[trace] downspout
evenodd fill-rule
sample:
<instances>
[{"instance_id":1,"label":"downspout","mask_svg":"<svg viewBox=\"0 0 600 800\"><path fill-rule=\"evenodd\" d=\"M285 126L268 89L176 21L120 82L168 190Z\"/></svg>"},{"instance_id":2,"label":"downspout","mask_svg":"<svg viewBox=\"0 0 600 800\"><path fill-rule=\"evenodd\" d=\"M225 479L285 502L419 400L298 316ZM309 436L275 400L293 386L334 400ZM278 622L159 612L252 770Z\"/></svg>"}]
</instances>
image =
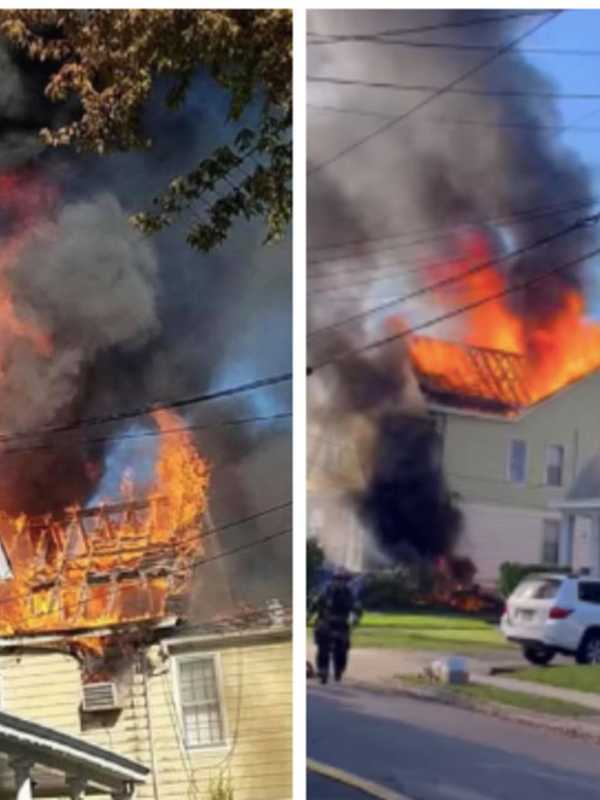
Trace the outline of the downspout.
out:
<instances>
[{"instance_id":1,"label":"downspout","mask_svg":"<svg viewBox=\"0 0 600 800\"><path fill-rule=\"evenodd\" d=\"M152 725L152 718L149 699L148 680L148 676L147 672L148 666L147 660L144 653L140 653L144 691L144 699L146 708L147 722L147 731L149 740L150 758L154 800L159 800L159 791L157 769L157 764L154 747L154 739Z\"/></svg>"}]
</instances>

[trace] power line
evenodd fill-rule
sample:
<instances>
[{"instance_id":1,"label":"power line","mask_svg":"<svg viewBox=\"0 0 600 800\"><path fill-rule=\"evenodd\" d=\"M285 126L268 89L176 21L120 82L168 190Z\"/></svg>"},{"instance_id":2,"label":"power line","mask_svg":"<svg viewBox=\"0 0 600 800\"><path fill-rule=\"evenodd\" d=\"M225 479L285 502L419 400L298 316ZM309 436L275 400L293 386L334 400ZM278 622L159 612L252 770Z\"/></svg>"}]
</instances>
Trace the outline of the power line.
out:
<instances>
[{"instance_id":1,"label":"power line","mask_svg":"<svg viewBox=\"0 0 600 800\"><path fill-rule=\"evenodd\" d=\"M427 243L453 236L453 231L439 233L439 226L411 230L385 236L348 240L308 248L309 252L314 251L333 249L339 249L343 247L358 246L427 233L436 232L433 236L405 243L400 243L392 247L374 251L365 251L358 253L358 257L387 251L387 250ZM596 204L596 200L572 200L568 202L551 206L540 206L506 215L466 221L461 224L468 225L478 225L507 223L547 216L566 211L581 209ZM324 258L309 260L309 264L331 263L353 257L350 255L330 256ZM322 275L332 273L328 271ZM596 110L600 113L600 109Z\"/></svg>"},{"instance_id":2,"label":"power line","mask_svg":"<svg viewBox=\"0 0 600 800\"><path fill-rule=\"evenodd\" d=\"M488 122L484 120L465 120L440 117L431 117L422 121L430 124L457 125L491 128L510 128L556 132L572 131L584 133L600 133L600 127L587 127L568 124L562 125L540 125L522 122ZM324 105L308 104L306 107L321 111L383 119L393 119L395 115L359 109L355 109Z\"/></svg>"},{"instance_id":3,"label":"power line","mask_svg":"<svg viewBox=\"0 0 600 800\"><path fill-rule=\"evenodd\" d=\"M380 35L366 36L357 43L373 44L385 46L400 46L417 49L434 49L473 52L488 52L496 49L495 45L444 42L418 41L395 38L390 35L384 37ZM600 57L600 50L592 49L572 49L545 47L530 47L526 48L519 48L518 52L523 54L589 57Z\"/></svg>"},{"instance_id":4,"label":"power line","mask_svg":"<svg viewBox=\"0 0 600 800\"><path fill-rule=\"evenodd\" d=\"M455 83L451 88L416 84L404 84L382 81L370 81L329 76L308 76L306 82L331 85L356 87L408 93L434 93L435 98L441 94L451 94L464 96L491 97L540 98L558 100L566 99L573 100L600 100L600 93L575 93L528 91L506 89L491 90L493 89L454 88ZM463 77L456 82L461 82L467 78Z\"/></svg>"},{"instance_id":5,"label":"power line","mask_svg":"<svg viewBox=\"0 0 600 800\"><path fill-rule=\"evenodd\" d=\"M40 436L68 431L88 426L115 422L136 417L148 415L160 410L174 409L207 402L277 385L292 380L292 373L285 373L279 375L257 380L220 390L179 400L154 402L140 408L128 411L86 418L82 418L69 423L26 431L20 431L13 434L0 436L0 443L8 442L25 437Z\"/></svg>"},{"instance_id":6,"label":"power line","mask_svg":"<svg viewBox=\"0 0 600 800\"><path fill-rule=\"evenodd\" d=\"M600 213L590 217L578 220L552 234L547 235L528 244L500 256L489 259L472 267L457 275L453 275L381 304L374 308L360 312L352 316L312 331L307 335L313 336L361 319L374 313L415 298L432 291L449 286L471 275L499 264L538 248L590 224L595 224L600 218Z\"/></svg>"},{"instance_id":7,"label":"power line","mask_svg":"<svg viewBox=\"0 0 600 800\"><path fill-rule=\"evenodd\" d=\"M404 329L400 332L372 342L360 347L349 350L337 356L327 360L315 366L311 366L306 370L309 377L317 370L355 354L372 350L403 338L424 329L447 320L497 299L533 285L558 272L571 268L600 254L600 246L584 255L542 273L526 281L511 286L503 290L467 304L413 326Z\"/></svg>"},{"instance_id":8,"label":"power line","mask_svg":"<svg viewBox=\"0 0 600 800\"><path fill-rule=\"evenodd\" d=\"M89 438L74 441L78 445L82 445L144 438L149 437L160 437L164 435L170 435L199 430L211 430L216 428L276 421L291 418L294 414L290 411L267 415L227 420L211 423L186 425L164 430L142 431L120 435ZM12 448L0 448L0 456L43 450L63 449L66 444L50 443Z\"/></svg>"},{"instance_id":9,"label":"power line","mask_svg":"<svg viewBox=\"0 0 600 800\"><path fill-rule=\"evenodd\" d=\"M256 513L230 523L201 532L196 538L200 541L209 536L250 522L274 512L283 510L292 506L292 501L286 501L286 502L262 511ZM28 591L22 593L0 598L0 605L3 605L24 599L29 599L34 591L40 588L44 588L47 584L36 584L28 587ZM103 551L102 556L112 556L146 551L149 548L145 547L124 549L111 551ZM53 610L38 614L31 615L35 618L55 614L57 610ZM177 544L185 543L193 539L178 538ZM63 566L68 562L76 561L78 559L74 558L64 560ZM192 562L188 565L191 569L195 564ZM84 604L87 600L83 603L79 603L74 606L77 607ZM94 557L92 552L89 557Z\"/></svg>"},{"instance_id":10,"label":"power line","mask_svg":"<svg viewBox=\"0 0 600 800\"><path fill-rule=\"evenodd\" d=\"M558 17L562 11L555 11L549 13L539 22L527 31L500 48L481 62L460 75L444 86L438 89L397 117L386 122L362 138L344 148L335 155L316 165L307 172L309 176L329 166L364 144L408 118L412 114L417 112L442 95L452 90L461 83L492 63L515 47L542 27Z\"/></svg>"},{"instance_id":11,"label":"power line","mask_svg":"<svg viewBox=\"0 0 600 800\"><path fill-rule=\"evenodd\" d=\"M407 28L389 29L370 34L349 34L345 35L331 34L320 34L314 31L307 31L307 37L319 37L320 41L308 42L315 45L335 43L339 42L371 40L378 37L413 34L449 29L483 25L491 23L498 23L510 20L545 15L546 11L525 12L502 14L486 17L479 16L455 21Z\"/></svg>"}]
</instances>

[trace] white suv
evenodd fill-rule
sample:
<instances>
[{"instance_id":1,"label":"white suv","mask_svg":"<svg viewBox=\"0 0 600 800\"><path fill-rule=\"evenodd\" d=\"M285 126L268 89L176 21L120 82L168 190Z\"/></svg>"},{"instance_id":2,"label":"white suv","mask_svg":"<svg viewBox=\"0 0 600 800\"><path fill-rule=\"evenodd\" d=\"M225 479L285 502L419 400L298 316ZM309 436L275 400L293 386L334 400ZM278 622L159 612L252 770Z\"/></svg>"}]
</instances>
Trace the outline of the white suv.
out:
<instances>
[{"instance_id":1,"label":"white suv","mask_svg":"<svg viewBox=\"0 0 600 800\"><path fill-rule=\"evenodd\" d=\"M509 598L501 622L501 629L506 638L521 645L525 657L532 663L540 665L548 664L556 653L575 656L576 662L600 664L600 577L552 574L536 574L524 579Z\"/></svg>"}]
</instances>

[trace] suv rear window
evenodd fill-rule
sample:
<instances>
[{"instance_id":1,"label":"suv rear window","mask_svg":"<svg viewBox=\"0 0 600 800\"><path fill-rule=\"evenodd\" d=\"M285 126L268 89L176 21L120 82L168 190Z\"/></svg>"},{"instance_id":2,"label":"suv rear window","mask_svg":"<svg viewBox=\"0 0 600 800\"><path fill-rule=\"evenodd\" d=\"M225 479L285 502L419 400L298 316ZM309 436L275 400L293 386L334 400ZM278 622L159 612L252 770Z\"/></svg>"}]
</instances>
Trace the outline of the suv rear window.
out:
<instances>
[{"instance_id":1,"label":"suv rear window","mask_svg":"<svg viewBox=\"0 0 600 800\"><path fill-rule=\"evenodd\" d=\"M518 598L523 600L528 599L551 599L555 598L562 583L562 580L558 578L536 578L526 580L519 585L515 593Z\"/></svg>"},{"instance_id":2,"label":"suv rear window","mask_svg":"<svg viewBox=\"0 0 600 800\"><path fill-rule=\"evenodd\" d=\"M580 582L578 585L578 597L580 601L596 604L600 604L600 582L591 582Z\"/></svg>"}]
</instances>

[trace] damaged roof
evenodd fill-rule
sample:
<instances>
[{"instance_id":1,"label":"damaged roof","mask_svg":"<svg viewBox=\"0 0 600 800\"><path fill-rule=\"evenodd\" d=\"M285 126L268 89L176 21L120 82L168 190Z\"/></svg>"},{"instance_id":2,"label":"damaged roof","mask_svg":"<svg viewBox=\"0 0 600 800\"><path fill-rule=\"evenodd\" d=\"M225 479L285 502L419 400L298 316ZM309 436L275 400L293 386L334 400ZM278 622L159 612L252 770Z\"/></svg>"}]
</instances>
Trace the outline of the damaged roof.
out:
<instances>
[{"instance_id":1,"label":"damaged roof","mask_svg":"<svg viewBox=\"0 0 600 800\"><path fill-rule=\"evenodd\" d=\"M411 337L409 346L411 358L421 389L430 400L445 405L491 413L506 414L514 413L532 404L533 400L525 383L525 358L519 354L420 336Z\"/></svg>"}]
</instances>

